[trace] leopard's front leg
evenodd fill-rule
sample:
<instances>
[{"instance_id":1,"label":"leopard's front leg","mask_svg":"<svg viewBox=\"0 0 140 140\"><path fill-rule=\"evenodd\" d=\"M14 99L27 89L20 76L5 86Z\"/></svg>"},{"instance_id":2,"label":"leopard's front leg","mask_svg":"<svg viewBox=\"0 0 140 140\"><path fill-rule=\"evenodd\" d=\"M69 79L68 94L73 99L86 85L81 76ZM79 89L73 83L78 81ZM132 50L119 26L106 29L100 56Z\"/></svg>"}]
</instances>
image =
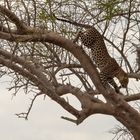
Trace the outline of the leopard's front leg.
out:
<instances>
[{"instance_id":1,"label":"leopard's front leg","mask_svg":"<svg viewBox=\"0 0 140 140\"><path fill-rule=\"evenodd\" d=\"M102 83L105 88L107 87L107 84L109 84L113 86L116 92L116 93L120 93L120 89L117 85L113 78L107 76L107 74L103 72L100 73L100 78Z\"/></svg>"}]
</instances>

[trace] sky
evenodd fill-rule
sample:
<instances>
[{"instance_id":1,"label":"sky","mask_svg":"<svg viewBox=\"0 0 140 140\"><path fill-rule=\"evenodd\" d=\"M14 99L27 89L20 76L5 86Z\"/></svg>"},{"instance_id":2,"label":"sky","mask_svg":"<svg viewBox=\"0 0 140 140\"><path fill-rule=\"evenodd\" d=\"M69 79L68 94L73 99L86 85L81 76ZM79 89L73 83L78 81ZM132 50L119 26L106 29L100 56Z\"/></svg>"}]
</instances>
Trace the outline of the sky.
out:
<instances>
[{"instance_id":1,"label":"sky","mask_svg":"<svg viewBox=\"0 0 140 140\"><path fill-rule=\"evenodd\" d=\"M29 116L29 117L28 121L17 117L15 114L27 111L28 108L30 103L30 97L22 93L20 93L12 99L12 92L9 92L6 87L2 80L0 80L0 138L4 140L38 140L59 140L57 139L64 140L78 140L76 139L85 140L110 140L115 136L107 132L111 129L118 123L113 117L102 115L93 115L86 119L82 124L78 125L78 126L72 123L62 119L61 120L61 116L65 116L70 117L72 116L69 114L57 104L53 101L47 97L44 101L42 96L37 99ZM72 98L70 101L75 102Z\"/></svg>"}]
</instances>

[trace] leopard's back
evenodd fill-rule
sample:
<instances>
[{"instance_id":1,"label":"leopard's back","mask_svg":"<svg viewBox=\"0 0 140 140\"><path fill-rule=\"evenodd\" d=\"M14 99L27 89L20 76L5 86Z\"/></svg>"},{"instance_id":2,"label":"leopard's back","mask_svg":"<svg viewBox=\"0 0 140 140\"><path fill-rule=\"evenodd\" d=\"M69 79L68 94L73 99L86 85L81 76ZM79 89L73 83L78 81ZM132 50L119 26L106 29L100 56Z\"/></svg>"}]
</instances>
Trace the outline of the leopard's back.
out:
<instances>
[{"instance_id":1,"label":"leopard's back","mask_svg":"<svg viewBox=\"0 0 140 140\"><path fill-rule=\"evenodd\" d=\"M110 58L109 53L108 55L107 49L103 47L103 44L101 48L99 44L98 46L97 42L96 44L93 44L95 45L91 48L92 58L95 63L100 70L101 70L105 67L108 62L108 61Z\"/></svg>"},{"instance_id":2,"label":"leopard's back","mask_svg":"<svg viewBox=\"0 0 140 140\"><path fill-rule=\"evenodd\" d=\"M102 36L95 28L90 28L88 29L84 32L80 32L80 36L82 44L83 44L87 47L91 49L92 57L95 63L99 69L103 69L106 64L108 61L108 60L110 57L106 47L105 48L105 44Z\"/></svg>"}]
</instances>

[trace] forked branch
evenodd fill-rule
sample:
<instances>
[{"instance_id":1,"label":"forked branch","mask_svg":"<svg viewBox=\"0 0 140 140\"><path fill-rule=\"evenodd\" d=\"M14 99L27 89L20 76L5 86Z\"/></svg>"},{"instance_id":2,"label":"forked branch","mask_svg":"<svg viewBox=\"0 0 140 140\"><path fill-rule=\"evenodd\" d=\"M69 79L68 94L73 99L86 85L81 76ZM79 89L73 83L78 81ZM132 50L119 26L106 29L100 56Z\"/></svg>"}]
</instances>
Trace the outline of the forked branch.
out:
<instances>
[{"instance_id":1,"label":"forked branch","mask_svg":"<svg viewBox=\"0 0 140 140\"><path fill-rule=\"evenodd\" d=\"M26 26L15 14L6 8L4 6L0 5L0 11L4 16L8 17L10 21L11 21L16 25L18 30L22 31L26 30Z\"/></svg>"}]
</instances>

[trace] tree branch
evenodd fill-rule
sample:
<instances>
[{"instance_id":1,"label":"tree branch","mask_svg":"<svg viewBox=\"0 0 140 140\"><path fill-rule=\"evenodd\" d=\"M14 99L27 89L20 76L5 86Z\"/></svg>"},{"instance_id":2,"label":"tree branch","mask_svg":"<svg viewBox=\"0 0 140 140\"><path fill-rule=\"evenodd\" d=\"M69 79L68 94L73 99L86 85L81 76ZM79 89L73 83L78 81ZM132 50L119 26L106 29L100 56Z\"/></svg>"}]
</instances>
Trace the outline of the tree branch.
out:
<instances>
[{"instance_id":1,"label":"tree branch","mask_svg":"<svg viewBox=\"0 0 140 140\"><path fill-rule=\"evenodd\" d=\"M140 93L136 93L138 94L128 95L130 96L124 96L124 100L128 102L133 101L140 100Z\"/></svg>"},{"instance_id":2,"label":"tree branch","mask_svg":"<svg viewBox=\"0 0 140 140\"><path fill-rule=\"evenodd\" d=\"M49 82L46 77L40 70L35 68L34 65L29 62L25 62L24 59L20 58L16 56L12 56L13 55L9 53L1 49L0 50L0 54L7 58L0 57L0 63L9 68L20 74L25 77L32 81L32 82L36 84L39 89L43 94L47 95L59 104L69 112L75 116L77 117L79 116L79 112L73 107L67 103L64 99L60 97L56 94L53 86L52 83ZM20 64L22 66L26 69L27 69L27 71L25 70L21 67L17 66L16 63ZM15 63L11 62L11 56L12 58L12 59Z\"/></svg>"},{"instance_id":3,"label":"tree branch","mask_svg":"<svg viewBox=\"0 0 140 140\"><path fill-rule=\"evenodd\" d=\"M0 5L0 11L3 15L8 17L17 27L17 28L19 31L23 31L26 30L27 27L26 26L15 14L6 8L4 6Z\"/></svg>"}]
</instances>

